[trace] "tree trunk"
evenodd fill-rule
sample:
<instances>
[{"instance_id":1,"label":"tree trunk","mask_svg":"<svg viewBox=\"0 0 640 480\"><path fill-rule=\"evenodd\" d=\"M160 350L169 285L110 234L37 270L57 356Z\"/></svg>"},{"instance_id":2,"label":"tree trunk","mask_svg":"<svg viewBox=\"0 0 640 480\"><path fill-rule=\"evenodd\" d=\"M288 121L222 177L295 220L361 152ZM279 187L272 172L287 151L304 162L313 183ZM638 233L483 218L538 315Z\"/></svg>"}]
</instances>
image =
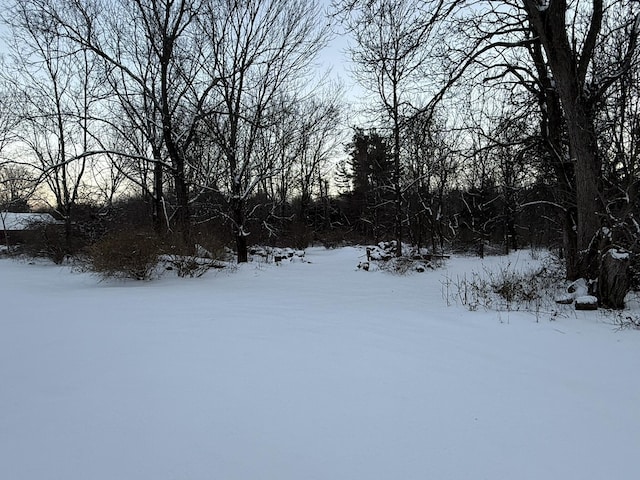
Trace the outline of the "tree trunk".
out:
<instances>
[{"instance_id":1,"label":"tree trunk","mask_svg":"<svg viewBox=\"0 0 640 480\"><path fill-rule=\"evenodd\" d=\"M248 252L247 235L244 224L245 223L244 206L243 201L239 199L233 199L231 207L234 222L233 229L235 238L237 255L237 263L248 263Z\"/></svg>"},{"instance_id":2,"label":"tree trunk","mask_svg":"<svg viewBox=\"0 0 640 480\"><path fill-rule=\"evenodd\" d=\"M398 88L397 82L394 77L393 84L393 126L394 144L393 151L394 171L393 175L395 198L395 212L394 223L396 246L396 256L401 258L402 254L403 232L402 225L403 209L402 202L401 173L401 167L400 150L401 146L400 125L399 109Z\"/></svg>"},{"instance_id":3,"label":"tree trunk","mask_svg":"<svg viewBox=\"0 0 640 480\"><path fill-rule=\"evenodd\" d=\"M625 252L619 252L616 248L611 248L604 253L601 257L600 266L600 271L598 279L598 298L600 306L605 308L620 309L625 308L624 299L630 287L630 279L628 273L630 258L629 254Z\"/></svg>"},{"instance_id":4,"label":"tree trunk","mask_svg":"<svg viewBox=\"0 0 640 480\"><path fill-rule=\"evenodd\" d=\"M154 150L154 159L155 161L153 175L153 180L154 188L152 202L153 202L152 213L153 228L157 235L162 235L165 229L163 227L163 173L160 154Z\"/></svg>"},{"instance_id":5,"label":"tree trunk","mask_svg":"<svg viewBox=\"0 0 640 480\"><path fill-rule=\"evenodd\" d=\"M581 276L578 257L577 230L575 224L575 208L567 208L564 213L563 222L563 243L565 256L566 274L568 280L577 280Z\"/></svg>"},{"instance_id":6,"label":"tree trunk","mask_svg":"<svg viewBox=\"0 0 640 480\"><path fill-rule=\"evenodd\" d=\"M184 167L176 173L174 177L176 200L176 224L184 242L186 247L190 247L191 240L191 220L189 204L189 199L188 186L184 177Z\"/></svg>"},{"instance_id":7,"label":"tree trunk","mask_svg":"<svg viewBox=\"0 0 640 480\"><path fill-rule=\"evenodd\" d=\"M594 124L592 101L585 90L585 76L587 67L593 56L593 51L585 49L579 54L575 52L569 40L566 24L567 4L566 0L553 1L544 9L539 9L539 1L523 0L532 30L537 35L546 54L548 65L554 80L563 110L565 123L569 139L571 161L575 163L576 224L577 259L578 265L570 267L582 276L597 278L598 272L588 271L592 259L587 253L592 240L600 228L600 215L603 211L600 192L600 162ZM601 1L594 0L594 9L589 33L599 32L602 20Z\"/></svg>"},{"instance_id":8,"label":"tree trunk","mask_svg":"<svg viewBox=\"0 0 640 480\"><path fill-rule=\"evenodd\" d=\"M237 260L238 263L248 263L248 249L246 236L242 233L236 233L236 248L238 253Z\"/></svg>"},{"instance_id":9,"label":"tree trunk","mask_svg":"<svg viewBox=\"0 0 640 480\"><path fill-rule=\"evenodd\" d=\"M594 237L600 228L600 216L603 212L601 201L600 175L601 171L596 136L592 116L583 105L575 105L575 108L565 108L572 159L576 162L576 173L577 241L579 251L584 252L588 249ZM569 98L565 98L563 104L573 103Z\"/></svg>"},{"instance_id":10,"label":"tree trunk","mask_svg":"<svg viewBox=\"0 0 640 480\"><path fill-rule=\"evenodd\" d=\"M535 64L540 86L538 102L540 111L540 131L546 153L544 160L554 173L557 186L555 194L555 200L563 209L561 221L563 228L563 247L567 278L572 281L580 277L577 242L575 172L575 165L567 155L563 140L563 134L565 126L561 104L557 89L548 71L548 66L543 55L541 42L537 41L532 44L529 52Z\"/></svg>"}]
</instances>

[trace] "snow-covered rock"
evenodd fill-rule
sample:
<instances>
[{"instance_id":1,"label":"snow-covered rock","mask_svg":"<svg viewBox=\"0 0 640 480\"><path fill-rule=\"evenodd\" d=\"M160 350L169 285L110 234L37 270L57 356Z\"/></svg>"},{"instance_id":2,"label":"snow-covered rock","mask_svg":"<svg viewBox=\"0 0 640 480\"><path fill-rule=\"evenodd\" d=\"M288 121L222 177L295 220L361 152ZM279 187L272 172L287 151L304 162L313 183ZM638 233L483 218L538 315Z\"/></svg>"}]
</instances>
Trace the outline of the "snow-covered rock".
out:
<instances>
[{"instance_id":1,"label":"snow-covered rock","mask_svg":"<svg viewBox=\"0 0 640 480\"><path fill-rule=\"evenodd\" d=\"M576 310L598 310L598 301L597 297L589 295L584 295L586 296L581 296L576 298L575 302L575 306Z\"/></svg>"},{"instance_id":2,"label":"snow-covered rock","mask_svg":"<svg viewBox=\"0 0 640 480\"><path fill-rule=\"evenodd\" d=\"M570 293L566 293L566 294L559 295L555 300L556 303L559 304L569 305L573 303L575 299L574 295Z\"/></svg>"},{"instance_id":3,"label":"snow-covered rock","mask_svg":"<svg viewBox=\"0 0 640 480\"><path fill-rule=\"evenodd\" d=\"M583 278L579 278L569 285L567 289L569 293L573 294L574 298L585 296L587 296L589 292L587 280Z\"/></svg>"}]
</instances>

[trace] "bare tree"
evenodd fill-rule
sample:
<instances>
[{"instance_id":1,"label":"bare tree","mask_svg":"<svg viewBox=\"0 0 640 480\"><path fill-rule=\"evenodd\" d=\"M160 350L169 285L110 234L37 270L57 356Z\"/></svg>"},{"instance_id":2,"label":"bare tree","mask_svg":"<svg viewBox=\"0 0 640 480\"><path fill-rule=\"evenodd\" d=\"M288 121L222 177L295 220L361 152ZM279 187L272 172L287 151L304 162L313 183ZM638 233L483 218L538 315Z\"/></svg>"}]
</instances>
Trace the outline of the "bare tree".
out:
<instances>
[{"instance_id":1,"label":"bare tree","mask_svg":"<svg viewBox=\"0 0 640 480\"><path fill-rule=\"evenodd\" d=\"M462 80L472 83L474 77L484 81L484 85L497 83L512 88L512 98L529 94L538 100L540 133L546 151L544 155L547 169L555 174L560 194L556 203L564 211L565 250L567 254L567 273L570 278L598 275L597 244L595 237L606 216L606 202L600 179L604 160L599 144L600 132L596 127L596 118L613 84L630 70L636 55L639 24L637 6L627 1L600 1L577 2L538 0L470 2L457 2L460 8L450 18L449 38L443 38L443 53L449 72L444 86L434 98L434 103L442 101L447 91ZM600 55L611 42L612 35L619 39L617 55Z\"/></svg>"},{"instance_id":2,"label":"bare tree","mask_svg":"<svg viewBox=\"0 0 640 480\"><path fill-rule=\"evenodd\" d=\"M598 108L596 120L600 149L603 160L603 174L606 214L609 227L612 231L612 241L616 243L620 241L634 252L638 251L637 227L634 217L638 201L638 185L640 170L640 105L638 101L640 90L640 52L636 52L632 59L630 68L616 79ZM612 29L608 24L607 29L611 32L604 47L598 50L593 62L598 65L610 63L620 63L627 54L628 28L620 29ZM613 18L604 19L615 25L626 24L625 19L633 18L633 10L632 3L628 3L627 9L617 9ZM620 239L621 235L627 238Z\"/></svg>"},{"instance_id":3,"label":"bare tree","mask_svg":"<svg viewBox=\"0 0 640 480\"><path fill-rule=\"evenodd\" d=\"M403 229L403 199L401 154L402 146L402 119L407 117L420 97L417 92L418 81L424 79L430 52L433 47L432 37L441 20L449 14L456 3L442 0L386 0L364 1L345 0L332 2L336 13L355 41L350 53L356 66L355 75L365 88L376 94L384 115L383 121L388 125L391 132L394 167L393 189L395 198L395 227L396 253L399 257L402 253Z\"/></svg>"},{"instance_id":4,"label":"bare tree","mask_svg":"<svg viewBox=\"0 0 640 480\"><path fill-rule=\"evenodd\" d=\"M295 177L294 184L294 189L300 200L299 217L303 222L306 218L311 201L314 196L322 196L323 180L330 170L330 159L340 144L341 137L340 132L342 112L341 107L342 91L334 85L331 91L322 96L318 95L312 97L301 103L297 111L295 123L298 127L297 140L298 146L293 171Z\"/></svg>"},{"instance_id":5,"label":"bare tree","mask_svg":"<svg viewBox=\"0 0 640 480\"><path fill-rule=\"evenodd\" d=\"M288 107L282 104L282 92L287 90L289 99L296 100L296 90L302 86L312 62L327 40L327 31L322 25L319 3L296 0L248 1L219 0L208 3L202 31L209 33L208 44L215 47L219 60L210 67L210 76L218 79L215 89L215 103L210 107L219 112L210 123L210 130L225 158L227 177L226 193L228 197L229 217L232 223L239 263L248 260L247 242L247 201L263 179L272 176L283 168L271 158L261 158L258 149L260 138L287 113Z\"/></svg>"},{"instance_id":6,"label":"bare tree","mask_svg":"<svg viewBox=\"0 0 640 480\"><path fill-rule=\"evenodd\" d=\"M626 20L630 26L625 55L614 65L609 64L600 69L593 62L599 43L602 39L602 27L605 14L605 1L593 0L588 11L574 13L587 15L589 19L585 27L586 33L579 37L568 28L566 19L571 13L572 8L566 0L547 1L525 0L523 4L532 29L539 38L545 52L549 68L557 87L564 114L570 147L570 153L576 164L577 232L578 248L586 253L591 250L591 245L601 225L601 217L605 210L600 179L602 162L595 125L596 106L604 97L611 85L630 68L640 30L640 17L636 16ZM585 275L594 275L589 272L593 259L586 255L582 270Z\"/></svg>"},{"instance_id":7,"label":"bare tree","mask_svg":"<svg viewBox=\"0 0 640 480\"><path fill-rule=\"evenodd\" d=\"M129 157L137 161L145 158L147 163L153 165L156 224L163 195L163 171L169 172L176 201L174 217L176 227L188 241L190 231L188 153L196 137L200 122L206 113L203 108L217 79L209 77L204 69L205 64L215 64L216 58L211 49L202 44L203 34L197 30L196 16L203 12L205 1L169 0L143 0L104 2L100 0L70 0L62 3L55 0L20 0L55 27L56 36L89 53L104 64L104 74L118 96L129 124L135 128L148 146L132 151L116 152L122 157ZM106 153L103 146L95 153Z\"/></svg>"},{"instance_id":8,"label":"bare tree","mask_svg":"<svg viewBox=\"0 0 640 480\"><path fill-rule=\"evenodd\" d=\"M19 212L22 211L29 211L29 202L34 192L37 185L37 177L31 169L24 165L19 165L8 163L0 166L0 212L9 211Z\"/></svg>"},{"instance_id":9,"label":"bare tree","mask_svg":"<svg viewBox=\"0 0 640 480\"><path fill-rule=\"evenodd\" d=\"M16 140L18 117L16 109L15 95L11 95L9 91L0 91L0 212L1 212L19 203L26 205L27 193L31 190L30 186L32 183L32 175L26 166L16 164L5 156L5 152L10 145Z\"/></svg>"},{"instance_id":10,"label":"bare tree","mask_svg":"<svg viewBox=\"0 0 640 480\"><path fill-rule=\"evenodd\" d=\"M409 231L414 245L421 247L430 244L433 251L442 251L445 246L445 239L451 237L451 221L445 199L452 187L460 168L459 159L453 149L454 145L448 136L444 122L431 115L413 115L404 121L403 130L403 146L406 152L405 187L409 220Z\"/></svg>"},{"instance_id":11,"label":"bare tree","mask_svg":"<svg viewBox=\"0 0 640 480\"><path fill-rule=\"evenodd\" d=\"M16 126L18 122L18 117L16 113L17 106L15 96L12 95L8 88L3 86L0 92L0 165L4 160L3 155L7 147L15 140L16 130Z\"/></svg>"},{"instance_id":12,"label":"bare tree","mask_svg":"<svg viewBox=\"0 0 640 480\"><path fill-rule=\"evenodd\" d=\"M218 151L225 157L230 211L236 234L240 261L246 260L245 202L261 178L266 178L278 170L271 159L258 158L257 141L291 109L274 101L286 89L292 102L297 102L311 63L327 38L327 29L322 26L319 4L293 0L235 2L228 0L117 0L110 2L99 0L15 0L14 9L29 13L32 38L56 43L58 58L69 58L81 51L86 61L99 61L100 71L96 73L106 87L99 118L111 129L105 137L86 136L99 144L92 150L77 154L73 158L83 161L90 156L102 155L112 158L118 172L128 175L143 191L153 196L155 224L159 228L159 219L165 211L165 176L167 172L175 199L174 224L188 241L191 219L190 205L200 193L223 187L217 181L209 185L214 168L219 170L220 163L215 160Z\"/></svg>"},{"instance_id":13,"label":"bare tree","mask_svg":"<svg viewBox=\"0 0 640 480\"><path fill-rule=\"evenodd\" d=\"M268 129L267 134L261 140L261 155L265 158L272 158L276 161L275 174L264 178L259 189L268 196L280 210L280 215L284 217L290 204L295 201L298 209L293 212L301 222L305 222L314 197L319 194L319 183L330 169L330 158L340 144L341 90L333 85L332 91L314 92L297 100L283 98L281 103L287 114L281 116L279 123Z\"/></svg>"},{"instance_id":14,"label":"bare tree","mask_svg":"<svg viewBox=\"0 0 640 480\"><path fill-rule=\"evenodd\" d=\"M26 149L26 155L33 160L55 200L55 208L65 221L66 250L70 252L71 244L73 217L76 205L83 197L88 158L86 154L95 144L91 131L94 127L93 116L99 96L99 87L94 76L96 65L85 49L72 48L67 41L58 34L58 25L29 1L14 2L9 11L7 20L13 30L11 73L7 77L21 103L20 120L18 131L20 145Z\"/></svg>"}]
</instances>

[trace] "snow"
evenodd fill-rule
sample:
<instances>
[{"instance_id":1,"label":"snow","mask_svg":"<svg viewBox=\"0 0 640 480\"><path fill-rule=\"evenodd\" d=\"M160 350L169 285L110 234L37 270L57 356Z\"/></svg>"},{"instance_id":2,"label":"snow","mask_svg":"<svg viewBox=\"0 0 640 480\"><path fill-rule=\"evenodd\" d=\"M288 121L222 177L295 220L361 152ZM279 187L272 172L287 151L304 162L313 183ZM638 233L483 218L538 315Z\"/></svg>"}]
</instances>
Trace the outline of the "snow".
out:
<instances>
[{"instance_id":1,"label":"snow","mask_svg":"<svg viewBox=\"0 0 640 480\"><path fill-rule=\"evenodd\" d=\"M618 260L627 260L630 258L628 252L620 251L616 249L612 249L608 251L608 253L613 259Z\"/></svg>"},{"instance_id":2,"label":"snow","mask_svg":"<svg viewBox=\"0 0 640 480\"><path fill-rule=\"evenodd\" d=\"M484 270L481 259L452 257L445 269L400 276L381 271L367 272L355 268L365 256L364 249L346 248L331 250L315 248L306 250L306 262L287 263L279 267L262 263L243 265L231 271L212 271L200 279L176 279L169 274L154 282L105 281L61 267L0 260L0 478L15 480L109 480L386 479L636 479L640 466L637 454L640 447L640 331L617 331L600 312L566 312L551 319L518 312L469 312L460 306L447 307L441 293L443 277ZM518 265L530 261L524 252L507 260ZM484 263L507 261L493 258Z\"/></svg>"},{"instance_id":3,"label":"snow","mask_svg":"<svg viewBox=\"0 0 640 480\"><path fill-rule=\"evenodd\" d=\"M578 302L578 299L581 303L588 304L596 304L596 306L598 301L597 297L589 295L584 295L586 296L581 296L576 299Z\"/></svg>"},{"instance_id":4,"label":"snow","mask_svg":"<svg viewBox=\"0 0 640 480\"><path fill-rule=\"evenodd\" d=\"M34 224L54 224L58 222L49 214L43 213L22 213L0 212L0 230L25 230Z\"/></svg>"},{"instance_id":5,"label":"snow","mask_svg":"<svg viewBox=\"0 0 640 480\"><path fill-rule=\"evenodd\" d=\"M588 296L589 286L587 280L583 278L580 278L575 281L568 287L568 291L573 294L574 298Z\"/></svg>"},{"instance_id":6,"label":"snow","mask_svg":"<svg viewBox=\"0 0 640 480\"><path fill-rule=\"evenodd\" d=\"M537 9L541 12L547 11L550 5L550 0L541 0L537 6Z\"/></svg>"},{"instance_id":7,"label":"snow","mask_svg":"<svg viewBox=\"0 0 640 480\"><path fill-rule=\"evenodd\" d=\"M585 296L580 296L576 298L575 303L576 301L576 307L580 306L584 307L588 306L597 307L598 303L598 301L597 297L590 295L583 295Z\"/></svg>"}]
</instances>

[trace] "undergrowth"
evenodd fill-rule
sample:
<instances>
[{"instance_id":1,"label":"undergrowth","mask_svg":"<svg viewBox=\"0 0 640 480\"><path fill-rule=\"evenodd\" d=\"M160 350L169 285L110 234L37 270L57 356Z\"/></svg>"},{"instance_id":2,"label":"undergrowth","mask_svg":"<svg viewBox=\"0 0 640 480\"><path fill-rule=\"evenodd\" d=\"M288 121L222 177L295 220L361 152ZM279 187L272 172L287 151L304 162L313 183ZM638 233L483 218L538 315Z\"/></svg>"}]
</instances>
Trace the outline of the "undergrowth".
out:
<instances>
[{"instance_id":1,"label":"undergrowth","mask_svg":"<svg viewBox=\"0 0 640 480\"><path fill-rule=\"evenodd\" d=\"M561 263L553 257L549 256L543 259L538 268L520 269L512 261L494 268L483 267L482 272L474 272L453 278L447 276L442 282L442 295L448 305L455 304L464 305L469 311L476 311L480 309L500 311L529 311L538 315L546 311L551 312L557 308L554 301L559 286L563 284L564 272Z\"/></svg>"},{"instance_id":2,"label":"undergrowth","mask_svg":"<svg viewBox=\"0 0 640 480\"><path fill-rule=\"evenodd\" d=\"M110 234L94 244L88 250L88 256L89 268L94 272L106 278L112 277L117 278L130 278L138 280L147 280L153 277L161 250L157 239L152 233L123 231Z\"/></svg>"},{"instance_id":3,"label":"undergrowth","mask_svg":"<svg viewBox=\"0 0 640 480\"><path fill-rule=\"evenodd\" d=\"M638 314L634 314L627 312L616 312L612 319L612 323L616 328L616 330L628 330L626 329L640 330L640 317Z\"/></svg>"}]
</instances>

